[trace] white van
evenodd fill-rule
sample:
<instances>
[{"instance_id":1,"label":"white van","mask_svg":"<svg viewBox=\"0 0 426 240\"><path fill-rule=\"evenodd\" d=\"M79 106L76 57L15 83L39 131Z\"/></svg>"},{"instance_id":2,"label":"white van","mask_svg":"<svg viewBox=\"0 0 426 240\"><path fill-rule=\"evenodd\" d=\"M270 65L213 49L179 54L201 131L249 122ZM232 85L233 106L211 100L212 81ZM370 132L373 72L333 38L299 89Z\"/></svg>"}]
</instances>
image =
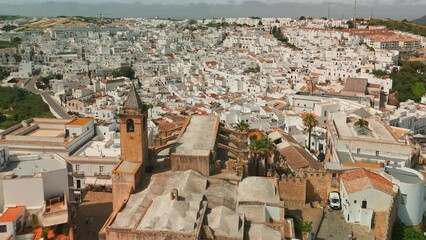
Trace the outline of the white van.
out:
<instances>
[{"instance_id":1,"label":"white van","mask_svg":"<svg viewBox=\"0 0 426 240\"><path fill-rule=\"evenodd\" d=\"M334 192L336 191L329 193L329 197L328 202L329 200L329 206L333 209L337 210L341 209L341 202L339 192Z\"/></svg>"}]
</instances>

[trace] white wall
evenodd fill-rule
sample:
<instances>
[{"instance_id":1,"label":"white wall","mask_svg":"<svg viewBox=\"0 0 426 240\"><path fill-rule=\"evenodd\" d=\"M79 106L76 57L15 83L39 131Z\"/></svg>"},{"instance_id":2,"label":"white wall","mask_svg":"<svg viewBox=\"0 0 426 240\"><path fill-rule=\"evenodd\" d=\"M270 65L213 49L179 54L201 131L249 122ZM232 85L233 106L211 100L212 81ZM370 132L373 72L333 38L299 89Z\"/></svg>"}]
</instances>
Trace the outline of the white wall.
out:
<instances>
[{"instance_id":1,"label":"white wall","mask_svg":"<svg viewBox=\"0 0 426 240\"><path fill-rule=\"evenodd\" d=\"M4 199L5 200L4 207L22 205L28 208L40 208L44 206L44 200L43 179L40 177L32 177L28 178L3 179Z\"/></svg>"},{"instance_id":2,"label":"white wall","mask_svg":"<svg viewBox=\"0 0 426 240\"><path fill-rule=\"evenodd\" d=\"M66 169L64 165L64 168L53 171L51 171L43 173L43 179L44 195L44 199L48 199L52 197L59 196L63 195L65 191L66 197L68 200L68 174Z\"/></svg>"}]
</instances>

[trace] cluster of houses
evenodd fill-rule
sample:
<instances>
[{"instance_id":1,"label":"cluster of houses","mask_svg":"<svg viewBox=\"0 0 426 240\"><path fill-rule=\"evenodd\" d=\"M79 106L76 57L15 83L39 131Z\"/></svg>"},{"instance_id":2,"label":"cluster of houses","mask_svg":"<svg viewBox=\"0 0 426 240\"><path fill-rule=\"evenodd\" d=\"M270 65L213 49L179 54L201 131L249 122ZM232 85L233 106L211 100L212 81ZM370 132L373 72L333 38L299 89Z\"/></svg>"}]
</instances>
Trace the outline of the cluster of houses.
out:
<instances>
[{"instance_id":1,"label":"cluster of houses","mask_svg":"<svg viewBox=\"0 0 426 240\"><path fill-rule=\"evenodd\" d=\"M78 204L87 190L112 191L114 195L113 213L99 233L100 239L127 239L139 237L190 239L204 238L239 239L249 235L251 239L279 239L296 237L294 222L284 214L289 205L317 201L326 202L329 191L339 191L341 199L342 215L346 223L366 226L370 234L378 239L390 239L391 229L397 218L407 226L421 226L425 209L425 181L426 97L419 104L410 100L395 106L387 104L393 81L387 76L376 76L373 71L380 70L390 73L398 64L400 51L413 51L425 47L426 41L420 36L379 28L348 29L347 21L328 19L295 20L284 18L256 18L252 17L177 21L158 19L119 19L106 26L89 25L84 27L56 26L41 30L1 33L1 39L8 40L19 37L22 43L16 48L0 49L0 63L12 71L9 77L0 80L2 86L26 85L33 78L46 78L36 86L43 87L73 119L50 119L32 118L0 132L0 237L14 239L21 229L35 221L42 227L61 226L68 223L70 210L68 203ZM287 173L277 171L274 177L248 171L254 157L249 153L248 163L241 159L256 134L269 136L282 160L273 162ZM140 193L131 192L139 183L138 179L148 164L157 164L157 154L166 149L170 149L161 163L172 171L153 176L149 187ZM318 233L322 215L317 209L302 209L315 213L311 237ZM248 124L248 136L242 140L235 129L240 122ZM135 76L117 76L115 72L119 69L132 68ZM308 115L315 119L315 126L308 128L305 121ZM272 32L279 28L286 40L276 38ZM219 148L235 159L223 161ZM137 208L139 218L131 217ZM231 143L237 137L237 147ZM118 190L113 186L125 186Z\"/></svg>"}]
</instances>

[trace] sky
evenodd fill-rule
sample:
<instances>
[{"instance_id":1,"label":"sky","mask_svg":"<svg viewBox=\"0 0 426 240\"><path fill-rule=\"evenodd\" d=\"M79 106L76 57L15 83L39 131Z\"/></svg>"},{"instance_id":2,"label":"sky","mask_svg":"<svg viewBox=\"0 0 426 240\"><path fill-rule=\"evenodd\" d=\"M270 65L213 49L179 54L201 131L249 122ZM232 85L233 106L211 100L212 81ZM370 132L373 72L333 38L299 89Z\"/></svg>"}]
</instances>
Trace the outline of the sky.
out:
<instances>
[{"instance_id":1,"label":"sky","mask_svg":"<svg viewBox=\"0 0 426 240\"><path fill-rule=\"evenodd\" d=\"M328 3L331 2L331 18L349 18L353 16L355 0L0 0L0 14L34 16L51 16L66 15L95 16L102 12L104 16L117 17L140 17L189 18L236 17L252 16L269 17L297 17L301 16L326 17L328 10ZM370 17L372 13L375 18L391 18L412 20L426 15L426 0L357 0L357 17Z\"/></svg>"}]
</instances>

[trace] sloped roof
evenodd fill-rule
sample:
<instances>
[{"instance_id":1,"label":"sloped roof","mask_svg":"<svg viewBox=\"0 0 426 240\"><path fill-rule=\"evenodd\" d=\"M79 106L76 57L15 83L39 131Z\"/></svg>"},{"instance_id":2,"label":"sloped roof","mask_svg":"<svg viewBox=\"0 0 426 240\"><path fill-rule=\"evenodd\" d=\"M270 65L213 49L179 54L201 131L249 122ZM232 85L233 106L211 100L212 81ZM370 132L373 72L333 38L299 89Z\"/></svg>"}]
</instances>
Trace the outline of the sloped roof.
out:
<instances>
[{"instance_id":1,"label":"sloped roof","mask_svg":"<svg viewBox=\"0 0 426 240\"><path fill-rule=\"evenodd\" d=\"M239 183L238 190L238 202L259 202L272 203L276 203L280 202L278 191L278 187L274 184L273 180L267 178L261 177L246 177L243 181Z\"/></svg>"},{"instance_id":2,"label":"sloped roof","mask_svg":"<svg viewBox=\"0 0 426 240\"><path fill-rule=\"evenodd\" d=\"M141 100L134 84L132 84L132 86L129 92L126 100L123 107L125 109L136 109L134 110L142 109L143 107L143 105L142 100Z\"/></svg>"},{"instance_id":3,"label":"sloped roof","mask_svg":"<svg viewBox=\"0 0 426 240\"><path fill-rule=\"evenodd\" d=\"M232 237L238 237L241 233L242 230L241 225L242 222L239 214L224 206L220 206L213 208L207 217L208 219L208 224L214 231L216 235L220 235Z\"/></svg>"},{"instance_id":4,"label":"sloped roof","mask_svg":"<svg viewBox=\"0 0 426 240\"><path fill-rule=\"evenodd\" d=\"M283 238L281 238L281 234L279 231L275 230L274 229L263 224L251 224L248 235L249 235L249 239L266 240L279 240Z\"/></svg>"},{"instance_id":5,"label":"sloped roof","mask_svg":"<svg viewBox=\"0 0 426 240\"><path fill-rule=\"evenodd\" d=\"M372 116L367 110L363 108L360 108L352 112L352 114L356 115L362 118L367 118Z\"/></svg>"},{"instance_id":6,"label":"sloped roof","mask_svg":"<svg viewBox=\"0 0 426 240\"><path fill-rule=\"evenodd\" d=\"M280 154L286 157L286 161L289 166L294 170L298 170L298 169L311 167L315 169L322 169L322 164L317 161L312 155L310 155L308 151L304 149L304 147L297 143L297 141L291 136L287 134L282 134L283 138L283 142L277 145L278 150Z\"/></svg>"},{"instance_id":7,"label":"sloped roof","mask_svg":"<svg viewBox=\"0 0 426 240\"><path fill-rule=\"evenodd\" d=\"M364 94L366 92L368 80L365 78L347 78L343 91L343 92L362 93Z\"/></svg>"},{"instance_id":8,"label":"sloped roof","mask_svg":"<svg viewBox=\"0 0 426 240\"><path fill-rule=\"evenodd\" d=\"M371 189L375 189L385 193L392 196L396 194L393 189L393 185L390 181L383 177L378 174L374 173L363 168L348 171L341 175L341 179L343 183L348 194L357 192L364 191Z\"/></svg>"}]
</instances>

